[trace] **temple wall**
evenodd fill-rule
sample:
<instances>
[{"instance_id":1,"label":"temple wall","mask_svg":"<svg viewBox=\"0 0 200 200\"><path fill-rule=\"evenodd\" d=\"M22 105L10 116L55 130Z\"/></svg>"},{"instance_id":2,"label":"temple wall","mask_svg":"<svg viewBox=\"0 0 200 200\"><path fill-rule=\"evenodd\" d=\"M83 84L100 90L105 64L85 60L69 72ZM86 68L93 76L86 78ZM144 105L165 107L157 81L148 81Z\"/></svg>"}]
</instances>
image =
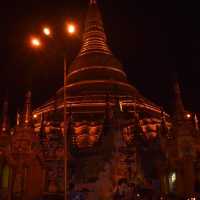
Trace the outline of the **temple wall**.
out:
<instances>
[{"instance_id":1,"label":"temple wall","mask_svg":"<svg viewBox=\"0 0 200 200\"><path fill-rule=\"evenodd\" d=\"M38 199L42 196L44 187L43 176L43 169L40 163L35 158L34 162L32 162L30 167L28 168L26 173L27 177L26 184L25 182L26 187L25 187L26 189L24 197L24 200L26 199L31 200Z\"/></svg>"}]
</instances>

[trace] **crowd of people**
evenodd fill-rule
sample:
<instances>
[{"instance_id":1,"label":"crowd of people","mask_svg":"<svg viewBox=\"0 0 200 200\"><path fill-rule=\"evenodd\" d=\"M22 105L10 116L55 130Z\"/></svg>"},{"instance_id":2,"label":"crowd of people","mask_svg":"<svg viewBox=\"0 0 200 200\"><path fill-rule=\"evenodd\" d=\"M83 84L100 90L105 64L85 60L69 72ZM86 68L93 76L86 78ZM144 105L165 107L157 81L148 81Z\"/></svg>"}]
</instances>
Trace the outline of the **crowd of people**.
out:
<instances>
[{"instance_id":1,"label":"crowd of people","mask_svg":"<svg viewBox=\"0 0 200 200\"><path fill-rule=\"evenodd\" d=\"M156 190L155 188L147 187L145 187L141 185L136 185L132 183L127 183L129 182L125 179L120 179L116 185L112 190L110 198L104 198L104 200L195 200L200 199L200 195L199 197L198 194L193 195L186 198L182 198L178 197L173 193L166 195L162 195L160 194L160 190ZM74 184L72 183L71 182L69 189L70 189L70 193L69 200L100 200L95 196L91 196L92 191L89 190L85 188L79 189L81 188L76 188ZM59 200L64 198L46 197L44 198L39 199L42 200Z\"/></svg>"},{"instance_id":2,"label":"crowd of people","mask_svg":"<svg viewBox=\"0 0 200 200\"><path fill-rule=\"evenodd\" d=\"M126 179L120 179L118 182L118 183L114 189L113 190L112 196L109 200L151 200L155 200L160 199L164 200L164 198L162 199L159 194L154 191L150 189L140 187L133 184L129 184ZM74 185L72 184L71 183L70 190L70 200L88 200L88 196L90 192L90 191L86 189L76 190Z\"/></svg>"}]
</instances>

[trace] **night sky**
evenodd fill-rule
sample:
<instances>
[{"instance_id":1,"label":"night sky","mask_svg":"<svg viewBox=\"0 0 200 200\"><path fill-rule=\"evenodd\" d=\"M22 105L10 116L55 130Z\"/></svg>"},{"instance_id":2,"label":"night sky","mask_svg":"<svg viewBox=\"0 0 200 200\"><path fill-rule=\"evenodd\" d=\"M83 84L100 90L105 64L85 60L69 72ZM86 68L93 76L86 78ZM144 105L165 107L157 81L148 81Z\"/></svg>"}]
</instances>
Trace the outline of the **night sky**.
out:
<instances>
[{"instance_id":1,"label":"night sky","mask_svg":"<svg viewBox=\"0 0 200 200\"><path fill-rule=\"evenodd\" d=\"M200 72L200 20L199 7L192 1L182 1L170 0L166 1L156 0L128 0L124 1L116 0L99 0L99 6L101 10L109 44L113 52L116 56L123 64L129 80L143 95L170 112L173 107L172 84L172 75L175 70L178 74L181 85L183 98L186 109L195 112L200 112L200 94L199 90L200 80L199 76ZM37 0L31 1L19 0L13 1L2 1L0 8L0 24L1 26L0 37L0 105L7 94L9 100L11 116L14 116L17 108L22 108L23 101L25 92L30 88L33 94L33 106L36 107L42 104L55 94L56 90L62 86L63 82L63 68L61 47L64 43L68 51L68 60L71 61L79 51L83 29L84 19L87 9L89 0L59 0L55 1ZM44 47L40 50L34 50L29 48L28 41L30 34L41 34L41 29L43 25L48 25L54 29L54 39L44 39ZM64 26L66 21L74 21L79 27L79 36L71 38L64 33Z\"/></svg>"}]
</instances>

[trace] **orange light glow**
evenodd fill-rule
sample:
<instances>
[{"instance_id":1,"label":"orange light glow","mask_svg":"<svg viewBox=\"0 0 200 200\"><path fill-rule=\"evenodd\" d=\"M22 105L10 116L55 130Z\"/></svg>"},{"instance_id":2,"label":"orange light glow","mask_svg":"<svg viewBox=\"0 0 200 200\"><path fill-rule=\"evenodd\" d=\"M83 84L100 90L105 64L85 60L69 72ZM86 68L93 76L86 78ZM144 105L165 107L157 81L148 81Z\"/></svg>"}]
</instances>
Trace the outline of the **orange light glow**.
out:
<instances>
[{"instance_id":1,"label":"orange light glow","mask_svg":"<svg viewBox=\"0 0 200 200\"><path fill-rule=\"evenodd\" d=\"M188 113L186 116L188 119L191 118L191 114Z\"/></svg>"},{"instance_id":2,"label":"orange light glow","mask_svg":"<svg viewBox=\"0 0 200 200\"><path fill-rule=\"evenodd\" d=\"M51 35L51 31L50 28L46 27L43 28L43 32L46 36L50 36Z\"/></svg>"},{"instance_id":3,"label":"orange light glow","mask_svg":"<svg viewBox=\"0 0 200 200\"><path fill-rule=\"evenodd\" d=\"M120 107L120 111L123 112L123 105L121 101L119 103Z\"/></svg>"},{"instance_id":4,"label":"orange light glow","mask_svg":"<svg viewBox=\"0 0 200 200\"><path fill-rule=\"evenodd\" d=\"M37 116L36 113L35 115L34 113L33 118L35 118L36 120Z\"/></svg>"},{"instance_id":5,"label":"orange light glow","mask_svg":"<svg viewBox=\"0 0 200 200\"><path fill-rule=\"evenodd\" d=\"M37 47L36 48L41 46L41 42L39 38L34 37L32 38L31 39L31 44L33 47Z\"/></svg>"},{"instance_id":6,"label":"orange light glow","mask_svg":"<svg viewBox=\"0 0 200 200\"><path fill-rule=\"evenodd\" d=\"M68 33L73 34L76 32L76 29L74 24L69 24L68 23L67 28Z\"/></svg>"}]
</instances>

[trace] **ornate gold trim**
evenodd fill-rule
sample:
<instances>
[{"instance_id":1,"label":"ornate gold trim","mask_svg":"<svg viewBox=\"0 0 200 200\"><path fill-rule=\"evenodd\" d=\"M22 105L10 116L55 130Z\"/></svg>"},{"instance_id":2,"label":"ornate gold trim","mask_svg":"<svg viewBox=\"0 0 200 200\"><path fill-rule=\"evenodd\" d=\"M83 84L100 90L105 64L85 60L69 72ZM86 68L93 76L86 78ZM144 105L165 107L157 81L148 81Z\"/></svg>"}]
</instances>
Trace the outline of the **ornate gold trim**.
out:
<instances>
[{"instance_id":1,"label":"ornate gold trim","mask_svg":"<svg viewBox=\"0 0 200 200\"><path fill-rule=\"evenodd\" d=\"M126 73L124 71L114 67L106 66L92 66L88 67L84 67L76 70L74 70L68 74L68 78L73 75L79 73L83 71L85 71L93 69L104 69L112 71L115 71L120 73L124 75L123 76L127 78Z\"/></svg>"}]
</instances>

